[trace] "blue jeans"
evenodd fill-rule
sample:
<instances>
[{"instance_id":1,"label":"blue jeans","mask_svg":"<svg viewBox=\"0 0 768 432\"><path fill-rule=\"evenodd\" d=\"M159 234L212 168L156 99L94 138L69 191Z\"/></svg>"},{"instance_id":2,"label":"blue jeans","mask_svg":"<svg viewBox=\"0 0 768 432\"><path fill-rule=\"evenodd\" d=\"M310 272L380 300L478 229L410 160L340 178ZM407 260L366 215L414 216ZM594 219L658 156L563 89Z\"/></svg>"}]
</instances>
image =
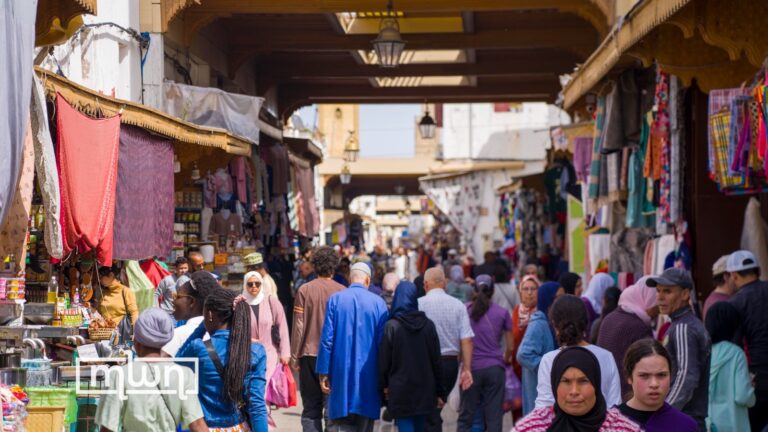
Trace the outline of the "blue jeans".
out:
<instances>
[{"instance_id":1,"label":"blue jeans","mask_svg":"<svg viewBox=\"0 0 768 432\"><path fill-rule=\"evenodd\" d=\"M424 432L426 423L426 418L425 414L420 416L406 417L395 418L395 423L397 427L399 432Z\"/></svg>"}]
</instances>

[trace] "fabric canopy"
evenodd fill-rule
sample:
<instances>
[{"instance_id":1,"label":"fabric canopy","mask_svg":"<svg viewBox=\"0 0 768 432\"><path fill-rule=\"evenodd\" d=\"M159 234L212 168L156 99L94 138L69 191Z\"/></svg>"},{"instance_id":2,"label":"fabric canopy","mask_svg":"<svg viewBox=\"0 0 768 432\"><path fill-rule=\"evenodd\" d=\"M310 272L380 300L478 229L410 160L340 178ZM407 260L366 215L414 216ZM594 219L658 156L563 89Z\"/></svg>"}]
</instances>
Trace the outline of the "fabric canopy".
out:
<instances>
[{"instance_id":1,"label":"fabric canopy","mask_svg":"<svg viewBox=\"0 0 768 432\"><path fill-rule=\"evenodd\" d=\"M114 236L114 250L113 254L116 259L137 260L155 256L166 256L171 250L173 243L174 201L173 147L170 141L151 134L143 129L137 127L123 125L120 131L119 157Z\"/></svg>"},{"instance_id":2,"label":"fabric canopy","mask_svg":"<svg viewBox=\"0 0 768 432\"><path fill-rule=\"evenodd\" d=\"M0 211L0 227L4 223L11 207L19 178L22 160L22 154L29 110L33 71L33 58L35 34L35 22L37 6L37 0L5 0L0 10L0 59L3 59L0 68L0 149Z\"/></svg>"},{"instance_id":3,"label":"fabric canopy","mask_svg":"<svg viewBox=\"0 0 768 432\"><path fill-rule=\"evenodd\" d=\"M115 206L115 194L118 169L118 157L120 126L120 115L104 119L92 119L80 113L67 103L61 95L57 93L56 102L57 128L57 158L59 165L59 178L61 193L61 222L65 256L74 251L81 253L95 251L95 258L102 265L112 265L113 233Z\"/></svg>"}]
</instances>

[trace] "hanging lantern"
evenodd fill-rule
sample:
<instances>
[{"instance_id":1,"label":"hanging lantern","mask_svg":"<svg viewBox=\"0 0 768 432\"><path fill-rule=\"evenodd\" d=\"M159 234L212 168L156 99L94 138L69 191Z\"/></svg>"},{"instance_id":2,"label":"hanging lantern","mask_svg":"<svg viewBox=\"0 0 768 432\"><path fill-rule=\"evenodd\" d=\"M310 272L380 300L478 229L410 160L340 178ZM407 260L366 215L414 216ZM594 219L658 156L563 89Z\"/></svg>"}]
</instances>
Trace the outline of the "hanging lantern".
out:
<instances>
[{"instance_id":1,"label":"hanging lantern","mask_svg":"<svg viewBox=\"0 0 768 432\"><path fill-rule=\"evenodd\" d=\"M359 143L356 139L354 135L354 131L349 131L349 136L345 144L344 153L344 160L348 162L354 162L358 160L360 149Z\"/></svg>"},{"instance_id":2,"label":"hanging lantern","mask_svg":"<svg viewBox=\"0 0 768 432\"><path fill-rule=\"evenodd\" d=\"M402 40L400 32L399 24L392 11L392 4L390 0L388 7L388 11L387 16L380 21L379 32L378 36L372 43L378 59L379 66L385 68L396 68L399 64L401 55L405 46L405 41Z\"/></svg>"},{"instance_id":3,"label":"hanging lantern","mask_svg":"<svg viewBox=\"0 0 768 432\"><path fill-rule=\"evenodd\" d=\"M351 181L351 172L346 162L342 168L340 175L340 180L341 184L346 185L350 183Z\"/></svg>"},{"instance_id":4,"label":"hanging lantern","mask_svg":"<svg viewBox=\"0 0 768 432\"><path fill-rule=\"evenodd\" d=\"M431 139L435 137L436 129L436 124L433 118L429 115L429 111L427 109L424 116L420 119L419 126L420 133L423 139Z\"/></svg>"}]
</instances>

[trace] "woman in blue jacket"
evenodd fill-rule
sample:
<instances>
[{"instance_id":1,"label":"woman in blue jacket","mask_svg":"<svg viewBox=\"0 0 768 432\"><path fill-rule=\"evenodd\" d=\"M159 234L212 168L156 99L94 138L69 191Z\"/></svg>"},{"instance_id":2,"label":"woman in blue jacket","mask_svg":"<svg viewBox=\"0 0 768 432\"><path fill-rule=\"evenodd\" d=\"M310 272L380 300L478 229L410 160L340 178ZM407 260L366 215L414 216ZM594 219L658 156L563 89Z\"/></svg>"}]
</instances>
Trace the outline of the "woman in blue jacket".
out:
<instances>
[{"instance_id":1,"label":"woman in blue jacket","mask_svg":"<svg viewBox=\"0 0 768 432\"><path fill-rule=\"evenodd\" d=\"M266 352L262 345L251 341L250 330L250 307L243 297L227 290L221 289L214 291L205 301L203 313L204 320L178 352L177 358L198 358L199 397L210 431L244 432L250 430L254 432L268 432L268 418L265 400L266 378ZM206 331L212 336L209 340L203 342L203 337Z\"/></svg>"},{"instance_id":2,"label":"woman in blue jacket","mask_svg":"<svg viewBox=\"0 0 768 432\"><path fill-rule=\"evenodd\" d=\"M718 302L711 306L707 313L705 320L705 326L710 335L712 343L712 350L710 366L708 422L711 432L750 432L750 426L748 408L754 406L756 399L754 390L752 386L745 354L741 348L731 342L740 324L740 318L738 310L728 302Z\"/></svg>"},{"instance_id":3,"label":"woman in blue jacket","mask_svg":"<svg viewBox=\"0 0 768 432\"><path fill-rule=\"evenodd\" d=\"M537 310L532 316L516 356L518 362L522 368L523 415L530 413L534 408L537 395L538 373L538 368L542 358L545 354L557 348L555 336L548 319L549 309L555 299L564 294L564 288L557 282L546 282L538 289L537 302Z\"/></svg>"}]
</instances>

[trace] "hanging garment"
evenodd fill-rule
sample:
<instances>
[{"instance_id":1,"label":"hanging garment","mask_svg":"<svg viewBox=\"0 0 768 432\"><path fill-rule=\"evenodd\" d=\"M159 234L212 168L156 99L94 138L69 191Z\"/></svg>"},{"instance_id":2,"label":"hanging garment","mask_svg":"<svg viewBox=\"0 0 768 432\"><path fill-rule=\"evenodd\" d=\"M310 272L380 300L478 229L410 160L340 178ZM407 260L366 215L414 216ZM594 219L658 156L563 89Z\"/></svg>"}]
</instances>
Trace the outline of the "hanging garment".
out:
<instances>
[{"instance_id":1,"label":"hanging garment","mask_svg":"<svg viewBox=\"0 0 768 432\"><path fill-rule=\"evenodd\" d=\"M126 274L128 281L128 286L135 295L136 303L139 313L147 309L156 305L154 293L156 287L143 271L137 261L132 260L127 262L126 267Z\"/></svg>"},{"instance_id":2,"label":"hanging garment","mask_svg":"<svg viewBox=\"0 0 768 432\"><path fill-rule=\"evenodd\" d=\"M114 229L114 258L125 260L137 260L155 256L167 256L173 245L174 201L173 146L171 141L152 134L141 128L125 125L120 129L119 160Z\"/></svg>"},{"instance_id":3,"label":"hanging garment","mask_svg":"<svg viewBox=\"0 0 768 432\"><path fill-rule=\"evenodd\" d=\"M243 204L247 204L249 201L247 190L247 184L248 180L246 172L246 162L245 157L239 156L241 157L236 157L230 161L229 167L229 171L234 181L234 190L239 201Z\"/></svg>"},{"instance_id":4,"label":"hanging garment","mask_svg":"<svg viewBox=\"0 0 768 432\"><path fill-rule=\"evenodd\" d=\"M166 277L170 275L171 273L160 265L155 259L147 259L139 263L140 268L152 284L153 287L157 287L162 280Z\"/></svg>"},{"instance_id":5,"label":"hanging garment","mask_svg":"<svg viewBox=\"0 0 768 432\"><path fill-rule=\"evenodd\" d=\"M609 270L611 253L610 249L611 238L610 234L593 234L588 237L589 248L590 274L596 274L600 272L606 272Z\"/></svg>"},{"instance_id":6,"label":"hanging garment","mask_svg":"<svg viewBox=\"0 0 768 432\"><path fill-rule=\"evenodd\" d=\"M61 223L64 242L64 256L75 250L81 253L96 251L95 259L102 265L111 265L113 248L113 234L120 131L120 115L104 119L92 119L80 113L67 103L61 94L57 94L56 101L57 127L57 156L60 172L61 202L62 206Z\"/></svg>"},{"instance_id":7,"label":"hanging garment","mask_svg":"<svg viewBox=\"0 0 768 432\"><path fill-rule=\"evenodd\" d=\"M301 199L304 210L304 215L305 219L307 236L312 237L316 236L320 230L320 222L315 193L314 173L311 166L297 166L296 176L299 190L301 194Z\"/></svg>"},{"instance_id":8,"label":"hanging garment","mask_svg":"<svg viewBox=\"0 0 768 432\"><path fill-rule=\"evenodd\" d=\"M593 144L594 137L579 137L574 140L574 149L573 162L577 177L579 182L586 185L589 180L589 173L591 161Z\"/></svg>"},{"instance_id":9,"label":"hanging garment","mask_svg":"<svg viewBox=\"0 0 768 432\"><path fill-rule=\"evenodd\" d=\"M611 252L610 270L614 272L643 273L644 256L647 243L650 238L649 232L643 229L627 228L612 234L610 254Z\"/></svg>"},{"instance_id":10,"label":"hanging garment","mask_svg":"<svg viewBox=\"0 0 768 432\"><path fill-rule=\"evenodd\" d=\"M622 113L621 93L618 83L612 82L612 88L605 99L605 118L603 127L604 131L604 136L601 151L607 153L618 151L625 146Z\"/></svg>"},{"instance_id":11,"label":"hanging garment","mask_svg":"<svg viewBox=\"0 0 768 432\"><path fill-rule=\"evenodd\" d=\"M282 195L288 193L289 173L289 161L287 149L282 145L278 143L275 143L267 149L267 157L272 169L272 195Z\"/></svg>"},{"instance_id":12,"label":"hanging garment","mask_svg":"<svg viewBox=\"0 0 768 432\"><path fill-rule=\"evenodd\" d=\"M55 151L49 128L47 108L44 91L41 83L38 78L34 76L31 105L31 116L32 134L35 156L35 167L38 184L42 197L45 214L45 227L44 234L46 247L50 256L57 259L61 259L63 255L63 241L60 221L61 215L60 190Z\"/></svg>"},{"instance_id":13,"label":"hanging garment","mask_svg":"<svg viewBox=\"0 0 768 432\"><path fill-rule=\"evenodd\" d=\"M725 107L730 107L732 100L736 97L747 93L747 89L737 88L732 88L728 89L714 89L710 91L708 102L708 115L710 118L721 111ZM708 143L709 169L710 177L714 180L717 176L716 158L717 158L715 150L716 147L714 138L716 133L714 126L710 120L708 127L709 128L708 139Z\"/></svg>"},{"instance_id":14,"label":"hanging garment","mask_svg":"<svg viewBox=\"0 0 768 432\"><path fill-rule=\"evenodd\" d=\"M230 214L225 218L222 211L213 215L210 222L209 233L210 235L214 235L225 238L232 237L236 238L242 236L242 220L240 216L230 212Z\"/></svg>"},{"instance_id":15,"label":"hanging garment","mask_svg":"<svg viewBox=\"0 0 768 432\"><path fill-rule=\"evenodd\" d=\"M34 186L34 162L35 156L31 128L28 121L27 134L23 144L21 171L16 190L4 224L0 228L0 259L8 255L13 255L15 267L19 273L25 269L27 244L26 238Z\"/></svg>"},{"instance_id":16,"label":"hanging garment","mask_svg":"<svg viewBox=\"0 0 768 432\"><path fill-rule=\"evenodd\" d=\"M648 122L643 118L640 143L639 147L633 151L629 158L628 179L628 190L627 213L626 226L638 228L643 227L651 227L655 225L655 210L650 202L647 198L647 187L648 183L646 179L643 175L643 165L645 158L645 153L649 128Z\"/></svg>"},{"instance_id":17,"label":"hanging garment","mask_svg":"<svg viewBox=\"0 0 768 432\"><path fill-rule=\"evenodd\" d=\"M592 214L597 210L598 200L601 190L601 173L603 166L604 157L601 153L603 141L605 137L604 125L605 121L605 108L606 104L604 96L599 96L597 102L597 106L595 126L595 135L593 143L589 181L589 188L588 213ZM606 176L602 175L603 179Z\"/></svg>"},{"instance_id":18,"label":"hanging garment","mask_svg":"<svg viewBox=\"0 0 768 432\"><path fill-rule=\"evenodd\" d=\"M670 100L669 104L670 120L670 154L671 160L670 167L671 171L670 176L670 200L669 219L673 223L683 218L682 210L683 208L683 194L684 168L685 164L683 148L684 142L684 110L683 91L678 76L670 76Z\"/></svg>"},{"instance_id":19,"label":"hanging garment","mask_svg":"<svg viewBox=\"0 0 768 432\"><path fill-rule=\"evenodd\" d=\"M0 226L2 226L11 208L19 179L28 118L33 71L33 56L35 37L35 23L37 7L37 0L12 0L4 2L0 10L0 58L2 62L0 77L0 127L0 189Z\"/></svg>"}]
</instances>

